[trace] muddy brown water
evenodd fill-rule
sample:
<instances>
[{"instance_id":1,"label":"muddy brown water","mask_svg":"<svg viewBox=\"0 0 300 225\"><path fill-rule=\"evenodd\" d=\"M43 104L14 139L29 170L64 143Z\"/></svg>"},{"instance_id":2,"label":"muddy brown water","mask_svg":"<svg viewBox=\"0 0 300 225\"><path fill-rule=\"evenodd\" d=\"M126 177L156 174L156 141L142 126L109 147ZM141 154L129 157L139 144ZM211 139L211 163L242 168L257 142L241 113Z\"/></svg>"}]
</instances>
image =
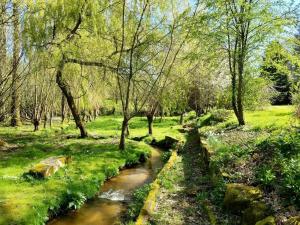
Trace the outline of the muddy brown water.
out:
<instances>
[{"instance_id":1,"label":"muddy brown water","mask_svg":"<svg viewBox=\"0 0 300 225\"><path fill-rule=\"evenodd\" d=\"M161 157L162 152L158 149L153 149L151 157L148 161L134 168L126 169L122 170L119 175L105 182L97 196L93 199L89 201L77 211L73 211L54 219L46 224L51 225L112 225L118 221L122 214L126 212L126 204L123 202L129 202L133 191L144 184L152 182L156 176L157 172L162 168L163 164Z\"/></svg>"}]
</instances>

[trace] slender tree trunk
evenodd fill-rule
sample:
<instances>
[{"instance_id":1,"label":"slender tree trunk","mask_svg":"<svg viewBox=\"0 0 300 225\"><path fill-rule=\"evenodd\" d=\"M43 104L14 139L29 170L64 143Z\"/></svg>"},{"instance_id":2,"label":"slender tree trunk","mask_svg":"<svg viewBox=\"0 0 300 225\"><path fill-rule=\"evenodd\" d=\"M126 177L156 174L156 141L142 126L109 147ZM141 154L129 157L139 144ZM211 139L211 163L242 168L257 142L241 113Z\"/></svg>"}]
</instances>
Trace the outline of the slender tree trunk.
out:
<instances>
[{"instance_id":1,"label":"slender tree trunk","mask_svg":"<svg viewBox=\"0 0 300 225\"><path fill-rule=\"evenodd\" d=\"M44 124L43 125L44 129L46 129L48 118L47 114L45 111L44 120Z\"/></svg>"},{"instance_id":2,"label":"slender tree trunk","mask_svg":"<svg viewBox=\"0 0 300 225\"><path fill-rule=\"evenodd\" d=\"M238 74L238 82L237 99L237 103L238 119L239 125L245 125L244 117L243 106L243 99L242 101L243 95L243 82L244 70L243 53L244 55L243 50L241 50L238 68L239 73Z\"/></svg>"},{"instance_id":3,"label":"slender tree trunk","mask_svg":"<svg viewBox=\"0 0 300 225\"><path fill-rule=\"evenodd\" d=\"M2 122L5 120L5 116L4 99L4 85L3 85L5 77L4 78L6 71L6 47L6 27L4 23L5 18L6 14L5 9L5 4L1 4L1 9L0 9L3 13L0 17L1 22L0 29L0 73L0 122Z\"/></svg>"},{"instance_id":4,"label":"slender tree trunk","mask_svg":"<svg viewBox=\"0 0 300 225\"><path fill-rule=\"evenodd\" d=\"M87 132L81 119L77 109L75 103L73 96L72 96L70 88L67 83L63 80L62 73L64 67L64 63L63 60L62 60L57 70L56 77L56 81L62 92L66 98L67 102L73 116L76 125L80 131L80 137L83 138L87 137Z\"/></svg>"},{"instance_id":5,"label":"slender tree trunk","mask_svg":"<svg viewBox=\"0 0 300 225\"><path fill-rule=\"evenodd\" d=\"M18 8L16 3L13 3L13 24L14 28L13 35L13 59L12 86L12 91L11 112L11 126L17 126L21 125L20 114L20 97L19 90L20 84L18 74L18 64L20 55L20 51L19 22L19 17Z\"/></svg>"},{"instance_id":6,"label":"slender tree trunk","mask_svg":"<svg viewBox=\"0 0 300 225\"><path fill-rule=\"evenodd\" d=\"M184 110L180 115L180 119L179 124L182 125L183 124L184 116L184 112L185 114Z\"/></svg>"},{"instance_id":7,"label":"slender tree trunk","mask_svg":"<svg viewBox=\"0 0 300 225\"><path fill-rule=\"evenodd\" d=\"M148 133L149 135L153 135L153 123L154 115L153 114L149 114L147 115L148 127Z\"/></svg>"},{"instance_id":8,"label":"slender tree trunk","mask_svg":"<svg viewBox=\"0 0 300 225\"><path fill-rule=\"evenodd\" d=\"M127 117L125 116L124 116L122 125L121 134L119 146L120 151L121 150L125 150L125 140L126 134L128 127L128 122L129 122Z\"/></svg>"},{"instance_id":9,"label":"slender tree trunk","mask_svg":"<svg viewBox=\"0 0 300 225\"><path fill-rule=\"evenodd\" d=\"M39 120L36 118L35 117L33 122L34 126L34 132L39 130Z\"/></svg>"},{"instance_id":10,"label":"slender tree trunk","mask_svg":"<svg viewBox=\"0 0 300 225\"><path fill-rule=\"evenodd\" d=\"M63 125L65 118L65 97L63 93L62 92L61 105L61 122Z\"/></svg>"},{"instance_id":11,"label":"slender tree trunk","mask_svg":"<svg viewBox=\"0 0 300 225\"><path fill-rule=\"evenodd\" d=\"M51 109L50 113L49 124L50 128L52 128L53 112Z\"/></svg>"}]
</instances>

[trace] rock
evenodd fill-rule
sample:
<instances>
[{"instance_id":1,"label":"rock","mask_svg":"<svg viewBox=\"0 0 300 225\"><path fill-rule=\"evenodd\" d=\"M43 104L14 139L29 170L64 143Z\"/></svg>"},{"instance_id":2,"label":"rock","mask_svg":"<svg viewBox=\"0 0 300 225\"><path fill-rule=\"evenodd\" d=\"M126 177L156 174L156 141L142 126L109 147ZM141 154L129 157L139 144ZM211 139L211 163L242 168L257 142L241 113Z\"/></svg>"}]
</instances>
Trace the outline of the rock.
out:
<instances>
[{"instance_id":1,"label":"rock","mask_svg":"<svg viewBox=\"0 0 300 225\"><path fill-rule=\"evenodd\" d=\"M276 225L275 218L272 216L270 216L262 220L257 222L255 225Z\"/></svg>"},{"instance_id":2,"label":"rock","mask_svg":"<svg viewBox=\"0 0 300 225\"><path fill-rule=\"evenodd\" d=\"M186 133L187 131L187 129L183 128L178 128L177 130L181 133Z\"/></svg>"},{"instance_id":3,"label":"rock","mask_svg":"<svg viewBox=\"0 0 300 225\"><path fill-rule=\"evenodd\" d=\"M54 156L56 157L51 157L42 161L34 166L31 170L30 168L29 174L31 174L35 176L45 178L51 176L57 172L60 168L65 166L70 160L70 157L60 156Z\"/></svg>"},{"instance_id":4,"label":"rock","mask_svg":"<svg viewBox=\"0 0 300 225\"><path fill-rule=\"evenodd\" d=\"M262 192L259 188L242 184L234 183L230 183L232 184L227 184L227 187L224 200L224 205L228 210L235 211L240 211L245 209L249 207L250 203L261 198L262 196Z\"/></svg>"},{"instance_id":5,"label":"rock","mask_svg":"<svg viewBox=\"0 0 300 225\"><path fill-rule=\"evenodd\" d=\"M285 225L300 225L300 216L295 216L297 217L292 217L287 220L284 224Z\"/></svg>"},{"instance_id":6,"label":"rock","mask_svg":"<svg viewBox=\"0 0 300 225\"><path fill-rule=\"evenodd\" d=\"M13 144L9 144L3 140L1 138L0 141L0 151L8 151L13 150L19 147L18 146L18 145Z\"/></svg>"},{"instance_id":7,"label":"rock","mask_svg":"<svg viewBox=\"0 0 300 225\"><path fill-rule=\"evenodd\" d=\"M8 145L7 144L4 140L0 139L0 147L4 147Z\"/></svg>"},{"instance_id":8,"label":"rock","mask_svg":"<svg viewBox=\"0 0 300 225\"><path fill-rule=\"evenodd\" d=\"M131 138L132 140L140 142L141 141L147 137L149 136L147 135L143 136L139 136Z\"/></svg>"},{"instance_id":9,"label":"rock","mask_svg":"<svg viewBox=\"0 0 300 225\"><path fill-rule=\"evenodd\" d=\"M268 208L266 204L262 202L252 202L249 207L243 213L242 220L242 224L245 225L255 225L256 223L257 222L263 219L267 216L268 212Z\"/></svg>"},{"instance_id":10,"label":"rock","mask_svg":"<svg viewBox=\"0 0 300 225\"><path fill-rule=\"evenodd\" d=\"M172 146L176 144L180 141L174 138L169 136L165 136L165 144L167 148L169 148L174 147Z\"/></svg>"},{"instance_id":11,"label":"rock","mask_svg":"<svg viewBox=\"0 0 300 225\"><path fill-rule=\"evenodd\" d=\"M151 144L155 146L157 146L164 149L169 149L173 147L173 146L179 142L180 141L174 138L169 136L165 136L165 139L164 140L156 141L154 138L151 143Z\"/></svg>"}]
</instances>

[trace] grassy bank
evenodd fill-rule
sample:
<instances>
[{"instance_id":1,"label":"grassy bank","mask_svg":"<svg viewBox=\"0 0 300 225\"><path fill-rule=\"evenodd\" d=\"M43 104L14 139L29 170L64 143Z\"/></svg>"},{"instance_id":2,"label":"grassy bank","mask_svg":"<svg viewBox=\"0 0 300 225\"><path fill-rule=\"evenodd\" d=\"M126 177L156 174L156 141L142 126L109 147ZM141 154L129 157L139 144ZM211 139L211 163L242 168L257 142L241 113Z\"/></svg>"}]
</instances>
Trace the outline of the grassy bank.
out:
<instances>
[{"instance_id":1,"label":"grassy bank","mask_svg":"<svg viewBox=\"0 0 300 225\"><path fill-rule=\"evenodd\" d=\"M272 212L278 222L284 222L288 217L299 214L300 202L300 135L297 127L298 123L296 119L293 115L294 109L292 106L273 106L260 111L247 111L245 117L247 125L243 127L237 127L235 118L232 113L224 117L222 122L220 118L214 121L214 115L208 119L208 114L204 117L200 118L200 123L206 120L205 124L200 129L201 134L206 138L208 144L213 151L211 158L211 166L221 173L221 178L213 191L208 194L209 198L213 200L216 205L216 209L222 217L222 202L225 190L225 183L243 183L249 185L260 187L264 192L264 200L270 207ZM226 224L238 224L239 219L235 219L235 223L230 222Z\"/></svg>"},{"instance_id":2,"label":"grassy bank","mask_svg":"<svg viewBox=\"0 0 300 225\"><path fill-rule=\"evenodd\" d=\"M121 153L118 149L118 137L121 121L121 117L102 117L87 125L89 133L94 134L101 135L102 138L98 140L92 138L84 139L67 139L66 135L75 135L77 132L72 124L63 129L57 124L51 129L46 129L33 133L31 126L23 126L19 128L0 127L0 132L1 138L10 144L16 144L18 147L4 151L0 151L0 224L36 225L41 224L48 219L49 215L54 215L61 210L61 207L65 209L72 208L72 209L80 207L86 199L93 197L98 190L100 185L109 177L116 175L121 167L132 164L137 163L142 155L148 155L151 149L147 144L127 140L127 150ZM48 157L62 155L71 156L72 160L68 166L63 168L52 177L42 180L37 180L30 177L23 176L34 164ZM154 124L154 134L155 138L162 138L167 134L171 134L177 137L181 135L176 128L178 121L176 118L167 118L161 121L156 120ZM135 118L130 125L131 136L139 136L147 134L147 121L143 118Z\"/></svg>"}]
</instances>

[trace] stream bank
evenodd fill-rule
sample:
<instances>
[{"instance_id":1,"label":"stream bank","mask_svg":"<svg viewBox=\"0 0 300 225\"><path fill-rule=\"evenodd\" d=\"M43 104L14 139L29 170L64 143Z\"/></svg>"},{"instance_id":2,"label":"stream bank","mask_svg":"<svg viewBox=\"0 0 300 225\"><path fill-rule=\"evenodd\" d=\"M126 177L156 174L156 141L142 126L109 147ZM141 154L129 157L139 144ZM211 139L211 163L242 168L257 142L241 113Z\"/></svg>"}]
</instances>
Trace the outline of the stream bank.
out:
<instances>
[{"instance_id":1,"label":"stream bank","mask_svg":"<svg viewBox=\"0 0 300 225\"><path fill-rule=\"evenodd\" d=\"M176 225L180 225L184 224L187 225L210 224L207 211L199 203L198 199L201 192L209 187L206 180L203 180L203 177L206 177L206 167L203 161L203 157L201 149L199 134L197 129L191 129L187 135L187 139L174 164L161 178L161 188L158 194L156 209L150 220L152 224L163 225L169 224Z\"/></svg>"},{"instance_id":2,"label":"stream bank","mask_svg":"<svg viewBox=\"0 0 300 225\"><path fill-rule=\"evenodd\" d=\"M105 182L97 196L85 204L78 210L69 212L50 221L47 225L111 225L119 221L121 217L126 211L129 202L130 202L133 191L143 185L153 181L158 171L163 165L161 158L161 150L154 148L152 150L151 157L146 162L135 167L121 170L119 175L116 176Z\"/></svg>"}]
</instances>

